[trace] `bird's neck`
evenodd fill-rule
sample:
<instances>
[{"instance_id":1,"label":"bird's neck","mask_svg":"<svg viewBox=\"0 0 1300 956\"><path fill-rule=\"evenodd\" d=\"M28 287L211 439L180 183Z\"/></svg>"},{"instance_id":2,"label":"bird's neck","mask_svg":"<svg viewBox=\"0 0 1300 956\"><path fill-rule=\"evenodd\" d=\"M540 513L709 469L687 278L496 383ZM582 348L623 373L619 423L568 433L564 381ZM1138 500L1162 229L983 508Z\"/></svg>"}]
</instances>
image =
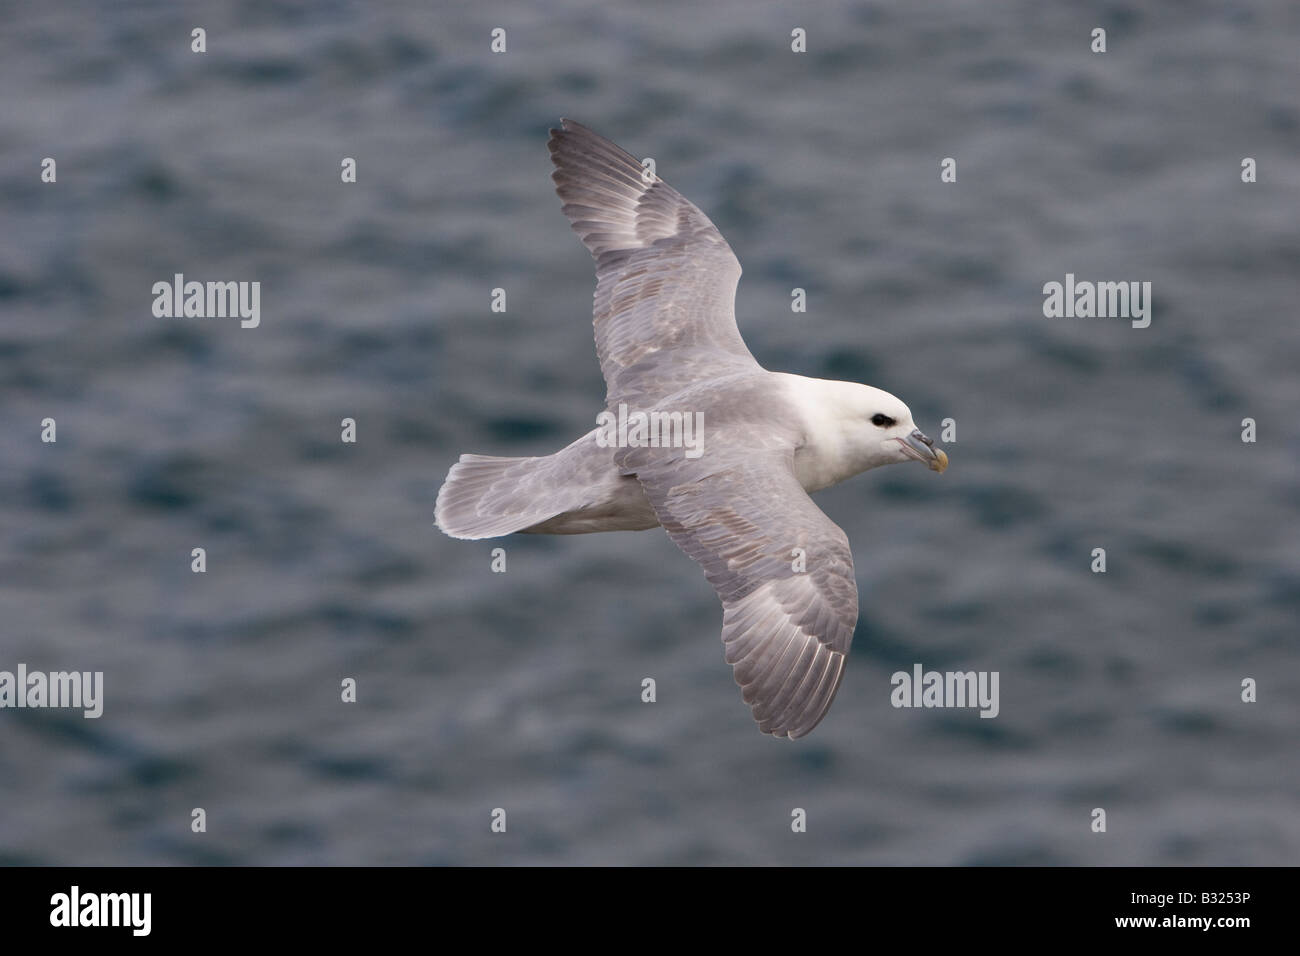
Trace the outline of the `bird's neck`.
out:
<instances>
[{"instance_id":1,"label":"bird's neck","mask_svg":"<svg viewBox=\"0 0 1300 956\"><path fill-rule=\"evenodd\" d=\"M780 375L792 403L797 410L803 426L804 438L802 445L795 450L794 467L796 476L806 491L813 492L839 483L881 463L873 459L876 450L862 443L861 424L850 412L850 391L855 383L817 379L784 373L775 373Z\"/></svg>"}]
</instances>

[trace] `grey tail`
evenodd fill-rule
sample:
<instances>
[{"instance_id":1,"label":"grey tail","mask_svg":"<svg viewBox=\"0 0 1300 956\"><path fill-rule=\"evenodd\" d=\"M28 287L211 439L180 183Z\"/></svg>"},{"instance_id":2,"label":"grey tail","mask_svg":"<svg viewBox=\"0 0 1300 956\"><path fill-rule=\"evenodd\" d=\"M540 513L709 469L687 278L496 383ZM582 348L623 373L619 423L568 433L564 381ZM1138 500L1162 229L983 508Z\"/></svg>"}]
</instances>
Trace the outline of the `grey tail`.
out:
<instances>
[{"instance_id":1,"label":"grey tail","mask_svg":"<svg viewBox=\"0 0 1300 956\"><path fill-rule=\"evenodd\" d=\"M536 479L539 467L547 458L509 458L464 454L450 470L438 494L435 507L435 520L438 527L449 536L462 539L479 539L497 537L520 531L562 513L563 508L556 509L554 496L539 495Z\"/></svg>"}]
</instances>

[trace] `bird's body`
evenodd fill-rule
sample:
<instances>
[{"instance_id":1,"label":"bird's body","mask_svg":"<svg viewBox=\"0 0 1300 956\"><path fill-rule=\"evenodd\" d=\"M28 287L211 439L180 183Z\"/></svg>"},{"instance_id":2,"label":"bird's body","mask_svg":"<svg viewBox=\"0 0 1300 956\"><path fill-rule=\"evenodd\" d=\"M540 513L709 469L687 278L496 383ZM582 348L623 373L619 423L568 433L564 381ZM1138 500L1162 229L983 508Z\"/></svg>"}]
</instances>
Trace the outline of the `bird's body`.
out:
<instances>
[{"instance_id":1,"label":"bird's body","mask_svg":"<svg viewBox=\"0 0 1300 956\"><path fill-rule=\"evenodd\" d=\"M869 386L768 371L757 364L740 338L732 309L740 265L716 228L699 210L657 177L645 177L636 159L584 127L566 119L550 141L564 211L596 260L598 280L593 309L598 352L608 388L605 415L678 425L664 434L695 441L663 441L601 426L549 457L513 458L462 455L439 492L435 520L446 533L461 538L488 538L516 532L566 534L662 527L700 565L724 604L724 651L761 730L781 736L802 737L822 719L838 688L857 616L857 590L847 538L806 496L876 466L916 459L941 472L948 460L913 424L910 412L895 396Z\"/></svg>"}]
</instances>

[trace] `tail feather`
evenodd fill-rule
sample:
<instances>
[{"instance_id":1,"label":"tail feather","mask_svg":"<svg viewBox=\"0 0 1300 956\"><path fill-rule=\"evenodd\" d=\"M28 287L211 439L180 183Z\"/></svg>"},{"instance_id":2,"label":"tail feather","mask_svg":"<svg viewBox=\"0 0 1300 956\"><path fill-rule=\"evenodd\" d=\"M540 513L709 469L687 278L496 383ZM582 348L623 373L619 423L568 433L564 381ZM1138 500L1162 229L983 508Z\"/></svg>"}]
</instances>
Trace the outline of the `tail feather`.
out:
<instances>
[{"instance_id":1,"label":"tail feather","mask_svg":"<svg viewBox=\"0 0 1300 956\"><path fill-rule=\"evenodd\" d=\"M507 535L556 516L564 509L557 510L553 498L548 503L547 497L530 495L528 477L536 471L540 458L507 458L464 454L450 470L439 492L435 507L435 523L445 534L462 539L480 539Z\"/></svg>"}]
</instances>

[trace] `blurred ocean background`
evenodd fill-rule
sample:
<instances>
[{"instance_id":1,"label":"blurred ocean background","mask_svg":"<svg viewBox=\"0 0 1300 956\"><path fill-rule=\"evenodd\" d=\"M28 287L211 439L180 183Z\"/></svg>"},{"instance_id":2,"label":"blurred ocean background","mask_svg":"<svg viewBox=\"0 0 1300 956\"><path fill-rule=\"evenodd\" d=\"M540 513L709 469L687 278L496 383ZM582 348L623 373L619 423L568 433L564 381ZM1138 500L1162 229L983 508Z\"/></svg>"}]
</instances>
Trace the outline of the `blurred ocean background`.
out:
<instances>
[{"instance_id":1,"label":"blurred ocean background","mask_svg":"<svg viewBox=\"0 0 1300 956\"><path fill-rule=\"evenodd\" d=\"M0 668L103 670L106 712L0 710L0 863L41 864L1295 864L1300 858L1300 547L1300 334L1300 5L1278 2L932 3L254 3L64 2L11 8L0 39ZM433 527L433 499L458 453L548 454L592 427L604 394L589 327L593 265L558 209L545 137L561 115L578 119L642 157L714 219L742 261L739 325L757 359L771 369L864 381L901 395L929 434L956 419L945 476L906 466L871 472L817 497L853 542L863 609L839 699L812 736L793 743L758 733L721 657L719 604L697 568L660 532L460 543ZM1000 671L1001 714L891 708L890 674L925 668ZM151 286L180 272L190 279L261 281L262 323L153 317ZM1043 317L1043 283L1077 278L1153 282L1153 323ZM505 545L508 573L490 573L491 548ZM342 157L357 159L358 183L340 183ZM958 182L939 183L942 158L957 159ZM508 53L489 53L492 28L506 29ZM489 832L493 808L508 810L508 833ZM640 702L641 678L657 679L658 702ZM1108 573L1089 572L1093 548L1107 549ZM808 53L790 52L792 28L807 29ZM1108 53L1090 52L1092 28L1107 29ZM357 679L358 703L340 702L342 678ZM1107 809L1108 833L1090 832L1092 808ZM793 287L807 289L808 313L791 314ZM40 182L42 158L57 159L57 184ZM489 311L492 288L507 289L508 312ZM340 442L342 418L356 418L358 443ZM193 27L207 30L207 54L189 51ZM1240 702L1245 677L1259 681L1258 703ZM190 572L193 547L207 549L207 573ZM1244 417L1258 421L1258 443L1239 440ZM207 833L190 833L193 807L206 809ZM57 419L57 444L39 441L45 417ZM1258 161L1258 183L1240 181L1245 156ZM807 810L807 834L790 832L794 807Z\"/></svg>"}]
</instances>

